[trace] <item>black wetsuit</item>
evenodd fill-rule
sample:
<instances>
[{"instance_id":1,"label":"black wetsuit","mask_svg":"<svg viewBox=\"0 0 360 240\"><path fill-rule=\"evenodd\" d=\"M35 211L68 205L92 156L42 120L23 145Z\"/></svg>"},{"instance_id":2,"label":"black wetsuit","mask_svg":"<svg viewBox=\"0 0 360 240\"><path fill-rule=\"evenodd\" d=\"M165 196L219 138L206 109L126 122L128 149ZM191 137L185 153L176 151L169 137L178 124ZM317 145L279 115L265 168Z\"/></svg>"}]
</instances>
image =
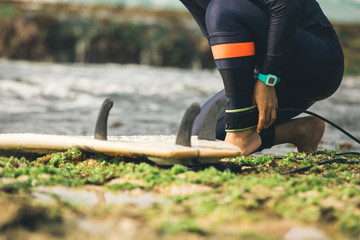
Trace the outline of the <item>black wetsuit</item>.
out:
<instances>
[{"instance_id":1,"label":"black wetsuit","mask_svg":"<svg viewBox=\"0 0 360 240\"><path fill-rule=\"evenodd\" d=\"M216 65L219 70L224 81L225 90L218 93L203 106L201 113L195 121L193 132L196 135L201 125L203 117L214 101L220 98L227 98L229 109L237 109L247 107L252 104L252 94L257 72L277 75L282 80L275 87L278 100L279 108L294 108L307 109L317 101L327 98L335 92L339 86L343 77L344 61L342 49L337 36L331 24L325 16L316 0L181 0L192 15L212 48ZM262 133L270 132L268 136L261 140L268 148L273 144L274 136L274 125L290 119L297 114L279 113L276 121L271 130ZM225 135L223 116L218 121L217 138L224 139Z\"/></svg>"}]
</instances>

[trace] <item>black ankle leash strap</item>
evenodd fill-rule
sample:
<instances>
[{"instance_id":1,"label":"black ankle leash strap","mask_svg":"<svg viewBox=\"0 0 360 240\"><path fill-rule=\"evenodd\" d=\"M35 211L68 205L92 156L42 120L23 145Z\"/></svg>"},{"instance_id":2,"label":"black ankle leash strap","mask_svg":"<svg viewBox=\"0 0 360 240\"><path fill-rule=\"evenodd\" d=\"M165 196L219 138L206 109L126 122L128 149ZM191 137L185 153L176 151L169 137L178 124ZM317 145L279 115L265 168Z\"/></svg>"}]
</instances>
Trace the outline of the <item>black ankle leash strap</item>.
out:
<instances>
[{"instance_id":1,"label":"black ankle leash strap","mask_svg":"<svg viewBox=\"0 0 360 240\"><path fill-rule=\"evenodd\" d=\"M259 113L257 107L258 106L252 106L252 107L240 109L232 110L226 110L225 113L225 131L228 132L232 132L243 131L254 128L257 126Z\"/></svg>"}]
</instances>

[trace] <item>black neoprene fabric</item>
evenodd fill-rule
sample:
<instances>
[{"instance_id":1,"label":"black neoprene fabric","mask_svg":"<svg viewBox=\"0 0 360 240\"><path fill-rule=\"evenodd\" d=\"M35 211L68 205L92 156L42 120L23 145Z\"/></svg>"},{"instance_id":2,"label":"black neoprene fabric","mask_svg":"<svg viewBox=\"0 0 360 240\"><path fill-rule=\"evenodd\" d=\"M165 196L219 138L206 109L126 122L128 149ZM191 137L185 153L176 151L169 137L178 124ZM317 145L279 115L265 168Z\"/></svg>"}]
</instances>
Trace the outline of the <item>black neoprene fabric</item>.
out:
<instances>
[{"instance_id":1,"label":"black neoprene fabric","mask_svg":"<svg viewBox=\"0 0 360 240\"><path fill-rule=\"evenodd\" d=\"M225 91L218 93L203 106L200 114L194 122L193 135L197 134L207 110L219 98L227 98L229 110L251 106L254 82L254 70L263 74L274 74L282 79L275 87L279 108L288 108L307 109L317 101L324 99L332 95L338 88L342 80L344 68L344 59L341 45L334 29L322 11L316 0L181 0L193 16L211 46L235 43L254 43L255 49L255 55L214 59L223 79ZM297 115L296 113L287 113L283 112L278 114L274 127L281 122L287 121ZM224 114L218 119L217 138L224 139L225 135L224 124ZM267 141L273 141L274 136L266 136ZM271 135L276 133L273 131L267 131ZM270 146L271 142L264 145Z\"/></svg>"}]
</instances>

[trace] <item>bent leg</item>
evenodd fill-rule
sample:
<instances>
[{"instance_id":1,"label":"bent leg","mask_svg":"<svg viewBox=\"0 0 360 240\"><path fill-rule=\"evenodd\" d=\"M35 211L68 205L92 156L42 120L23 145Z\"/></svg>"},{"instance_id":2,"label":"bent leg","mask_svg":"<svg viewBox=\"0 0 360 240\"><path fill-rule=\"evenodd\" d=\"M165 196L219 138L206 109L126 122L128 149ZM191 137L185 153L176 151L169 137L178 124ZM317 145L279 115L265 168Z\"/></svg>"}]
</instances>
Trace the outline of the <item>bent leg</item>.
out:
<instances>
[{"instance_id":1,"label":"bent leg","mask_svg":"<svg viewBox=\"0 0 360 240\"><path fill-rule=\"evenodd\" d=\"M266 18L264 14L250 2L246 0L241 0L237 1L231 0L212 0L207 8L206 17L206 24L209 35L209 39L215 62L223 80L225 90L225 94L228 104L227 119L232 117L229 115L244 111L252 107L253 103L254 75L254 70L256 61L255 50L255 39L250 30L241 19L252 15L253 11L257 11ZM236 125L232 127L226 135L225 141L232 143L239 147L243 155L247 155L259 148L261 144L261 139L255 128L253 128L257 124L256 120L248 125Z\"/></svg>"},{"instance_id":2,"label":"bent leg","mask_svg":"<svg viewBox=\"0 0 360 240\"><path fill-rule=\"evenodd\" d=\"M285 73L281 83L276 86L276 89L279 102L279 108L296 108L305 110L318 101L326 98L332 95L337 89L341 82L344 68L343 55L341 47L337 37L335 34L328 36L318 36L298 28L296 33L296 37L294 45L294 50L290 58L288 67ZM295 113L286 113L282 112L278 114L278 119L276 123L276 132L274 145L285 143L291 143L295 145L299 152L310 152L316 150L325 130L325 124L322 120L312 117L301 118L289 120L298 115Z\"/></svg>"},{"instance_id":3,"label":"bent leg","mask_svg":"<svg viewBox=\"0 0 360 240\"><path fill-rule=\"evenodd\" d=\"M287 67L284 72L280 83L276 85L276 90L279 95L283 95L287 97L295 97L305 102L313 102L325 99L332 95L338 88L342 80L344 69L344 59L342 50L338 39L335 33L331 35L319 36L302 29L297 29L295 39L293 46L293 50L289 59Z\"/></svg>"},{"instance_id":4,"label":"bent leg","mask_svg":"<svg viewBox=\"0 0 360 240\"><path fill-rule=\"evenodd\" d=\"M290 143L294 144L297 148L298 152L304 152L309 153L317 150L319 144L324 133L325 127L325 122L317 118L311 116L309 117L305 117L294 119L281 123L276 126L276 130L274 146L275 145L286 143Z\"/></svg>"}]
</instances>

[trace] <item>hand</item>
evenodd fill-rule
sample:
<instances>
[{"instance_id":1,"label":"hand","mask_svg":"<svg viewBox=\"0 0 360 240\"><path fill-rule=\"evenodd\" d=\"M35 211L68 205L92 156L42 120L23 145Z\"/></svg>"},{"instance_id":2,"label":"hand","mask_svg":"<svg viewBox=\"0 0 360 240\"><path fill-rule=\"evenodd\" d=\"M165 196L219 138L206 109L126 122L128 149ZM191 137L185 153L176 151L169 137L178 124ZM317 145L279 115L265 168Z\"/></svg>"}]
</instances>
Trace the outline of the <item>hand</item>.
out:
<instances>
[{"instance_id":1,"label":"hand","mask_svg":"<svg viewBox=\"0 0 360 240\"><path fill-rule=\"evenodd\" d=\"M255 85L254 88L253 100L256 105L257 105L259 112L259 119L257 128L257 132L260 133L265 127L265 129L269 127L273 124L276 119L276 110L278 107L278 101L276 95L275 88L273 87L266 86L262 81L258 80Z\"/></svg>"}]
</instances>

